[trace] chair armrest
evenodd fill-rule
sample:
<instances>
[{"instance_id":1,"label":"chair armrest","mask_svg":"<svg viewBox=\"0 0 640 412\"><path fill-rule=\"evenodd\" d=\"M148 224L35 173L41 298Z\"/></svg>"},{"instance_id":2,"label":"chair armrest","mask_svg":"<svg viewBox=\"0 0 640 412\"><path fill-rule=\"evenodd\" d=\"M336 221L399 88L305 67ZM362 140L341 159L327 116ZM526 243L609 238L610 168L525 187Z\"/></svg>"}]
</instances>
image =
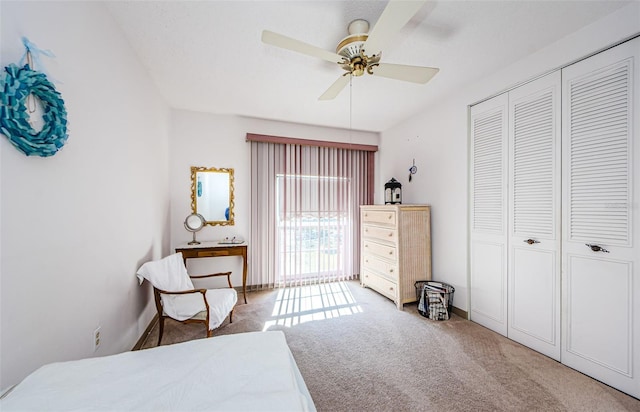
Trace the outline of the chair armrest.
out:
<instances>
[{"instance_id":1,"label":"chair armrest","mask_svg":"<svg viewBox=\"0 0 640 412\"><path fill-rule=\"evenodd\" d=\"M222 273L218 273L203 275L189 275L190 278L195 279L207 278L210 277L227 276L228 283L230 288L233 288L230 278L232 272L226 272Z\"/></svg>"},{"instance_id":2,"label":"chair armrest","mask_svg":"<svg viewBox=\"0 0 640 412\"><path fill-rule=\"evenodd\" d=\"M196 293L200 293L204 295L206 294L206 289L196 289L183 291L175 292L171 292L158 289L155 289L161 294L176 295L187 294Z\"/></svg>"},{"instance_id":3,"label":"chair armrest","mask_svg":"<svg viewBox=\"0 0 640 412\"><path fill-rule=\"evenodd\" d=\"M207 316L206 314L207 323L208 325L209 317L209 304L207 300L206 295L207 289L197 289L175 292L171 292L158 289L154 287L154 293L156 297L156 304L159 314L162 314L160 298L160 294L175 295L179 295L196 293L200 293L203 298L206 310Z\"/></svg>"}]
</instances>

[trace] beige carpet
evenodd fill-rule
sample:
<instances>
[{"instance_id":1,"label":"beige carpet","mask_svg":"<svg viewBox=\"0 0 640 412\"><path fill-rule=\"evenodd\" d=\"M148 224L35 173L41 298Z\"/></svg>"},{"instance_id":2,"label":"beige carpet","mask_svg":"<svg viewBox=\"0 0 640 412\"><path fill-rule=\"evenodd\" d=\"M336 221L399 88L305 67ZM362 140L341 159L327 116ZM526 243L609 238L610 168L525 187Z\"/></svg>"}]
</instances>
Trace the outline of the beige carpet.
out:
<instances>
[{"instance_id":1,"label":"beige carpet","mask_svg":"<svg viewBox=\"0 0 640 412\"><path fill-rule=\"evenodd\" d=\"M447 321L432 321L419 315L414 304L405 305L405 311L398 311L392 302L370 290L361 288L356 281L311 287L248 293L248 304L243 304L240 296L231 324L226 321L214 334L218 335L261 330L265 328L283 330L296 361L319 411L636 411L640 411L640 400L631 397L476 324L455 316ZM184 325L174 322L167 322L162 345L206 337L202 325ZM157 342L157 326L151 332L142 348L154 347Z\"/></svg>"}]
</instances>

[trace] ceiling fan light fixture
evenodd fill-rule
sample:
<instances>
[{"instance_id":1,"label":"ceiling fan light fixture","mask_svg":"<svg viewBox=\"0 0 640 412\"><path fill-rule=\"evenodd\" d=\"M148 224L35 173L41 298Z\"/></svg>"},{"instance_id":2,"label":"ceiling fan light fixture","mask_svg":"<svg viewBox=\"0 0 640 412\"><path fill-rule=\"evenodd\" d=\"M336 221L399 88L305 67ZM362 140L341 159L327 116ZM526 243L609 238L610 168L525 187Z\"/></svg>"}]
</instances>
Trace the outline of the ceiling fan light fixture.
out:
<instances>
[{"instance_id":1,"label":"ceiling fan light fixture","mask_svg":"<svg viewBox=\"0 0 640 412\"><path fill-rule=\"evenodd\" d=\"M367 20L361 19L357 19L348 24L348 32L350 35L355 34L365 34L369 32L369 23Z\"/></svg>"},{"instance_id":2,"label":"ceiling fan light fixture","mask_svg":"<svg viewBox=\"0 0 640 412\"><path fill-rule=\"evenodd\" d=\"M357 77L363 75L367 65L366 57L356 57L351 60L350 66L352 75Z\"/></svg>"}]
</instances>

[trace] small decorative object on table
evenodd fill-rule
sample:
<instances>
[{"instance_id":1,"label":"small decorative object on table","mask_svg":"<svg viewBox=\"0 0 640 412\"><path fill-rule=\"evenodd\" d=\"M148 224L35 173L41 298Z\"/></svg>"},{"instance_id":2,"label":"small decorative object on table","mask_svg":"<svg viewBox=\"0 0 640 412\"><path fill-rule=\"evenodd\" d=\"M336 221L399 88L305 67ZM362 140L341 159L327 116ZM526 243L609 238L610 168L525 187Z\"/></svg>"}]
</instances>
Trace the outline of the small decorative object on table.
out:
<instances>
[{"instance_id":1,"label":"small decorative object on table","mask_svg":"<svg viewBox=\"0 0 640 412\"><path fill-rule=\"evenodd\" d=\"M384 185L385 191L385 204L402 204L402 184L395 179L396 178L392 178Z\"/></svg>"},{"instance_id":2,"label":"small decorative object on table","mask_svg":"<svg viewBox=\"0 0 640 412\"><path fill-rule=\"evenodd\" d=\"M220 244L240 244L244 243L244 239L235 236L230 238L228 237L226 237L218 242Z\"/></svg>"},{"instance_id":3,"label":"small decorative object on table","mask_svg":"<svg viewBox=\"0 0 640 412\"><path fill-rule=\"evenodd\" d=\"M187 244L192 245L197 245L201 243L196 240L196 232L200 231L205 225L205 220L203 216L197 213L192 213L186 217L184 222L184 226L186 230L193 233L193 237L192 241Z\"/></svg>"}]
</instances>

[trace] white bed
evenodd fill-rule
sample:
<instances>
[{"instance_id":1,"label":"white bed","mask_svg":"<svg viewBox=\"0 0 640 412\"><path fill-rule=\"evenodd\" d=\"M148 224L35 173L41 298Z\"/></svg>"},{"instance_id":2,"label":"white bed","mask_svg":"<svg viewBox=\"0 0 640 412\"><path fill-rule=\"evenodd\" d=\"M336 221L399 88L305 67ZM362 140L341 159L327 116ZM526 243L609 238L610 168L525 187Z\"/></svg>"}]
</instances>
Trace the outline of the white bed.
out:
<instances>
[{"instance_id":1,"label":"white bed","mask_svg":"<svg viewBox=\"0 0 640 412\"><path fill-rule=\"evenodd\" d=\"M315 411L314 404L281 330L228 335L97 358L49 364L40 368L27 377L0 401L0 411L51 410L101 411Z\"/></svg>"}]
</instances>

